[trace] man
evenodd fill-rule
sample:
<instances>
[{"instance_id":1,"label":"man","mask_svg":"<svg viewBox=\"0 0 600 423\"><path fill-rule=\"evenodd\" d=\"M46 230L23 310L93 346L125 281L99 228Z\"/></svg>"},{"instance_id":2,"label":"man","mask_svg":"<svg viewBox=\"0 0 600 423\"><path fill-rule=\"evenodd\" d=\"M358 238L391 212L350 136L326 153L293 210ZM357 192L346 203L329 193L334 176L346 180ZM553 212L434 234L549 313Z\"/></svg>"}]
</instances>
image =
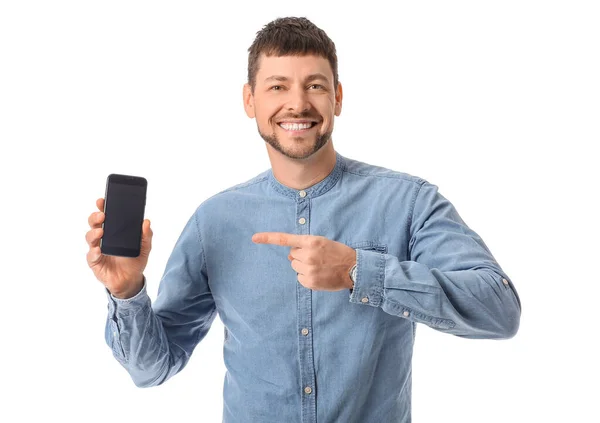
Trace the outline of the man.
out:
<instances>
[{"instance_id":1,"label":"man","mask_svg":"<svg viewBox=\"0 0 600 423\"><path fill-rule=\"evenodd\" d=\"M188 221L170 256L153 305L148 297L143 273L151 247L152 234L149 221L143 223L142 254L136 259L102 256L98 247L102 232L103 212L90 215L88 263L108 291L109 309L105 337L117 360L126 368L137 386L159 385L182 369L218 313L225 326L224 359L226 367L223 416L224 422L356 422L360 423L409 422L411 418L411 363L416 323L423 323L439 331L467 338L511 338L518 330L521 304L512 283L478 235L466 226L451 203L438 193L437 187L418 177L367 164L341 156L334 150L331 134L342 107L342 86L338 79L335 46L325 33L303 17L273 20L260 31L249 50L248 81L242 92L247 116L256 119L259 132L265 141L272 168L247 181L221 192L204 201ZM103 199L97 200L97 208L103 210Z\"/></svg>"}]
</instances>

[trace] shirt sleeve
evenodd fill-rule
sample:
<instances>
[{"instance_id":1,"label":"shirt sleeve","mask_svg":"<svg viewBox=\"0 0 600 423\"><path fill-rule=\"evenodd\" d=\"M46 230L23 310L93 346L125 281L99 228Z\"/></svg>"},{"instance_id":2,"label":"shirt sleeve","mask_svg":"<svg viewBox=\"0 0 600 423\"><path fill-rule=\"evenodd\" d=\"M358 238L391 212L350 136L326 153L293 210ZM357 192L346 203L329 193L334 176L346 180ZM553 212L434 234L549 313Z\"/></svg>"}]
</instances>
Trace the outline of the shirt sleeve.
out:
<instances>
[{"instance_id":1,"label":"shirt sleeve","mask_svg":"<svg viewBox=\"0 0 600 423\"><path fill-rule=\"evenodd\" d=\"M412 218L408 226L410 232L409 253L410 260L401 261L395 256L374 251L357 249L357 278L349 302L382 308L387 313L416 322L423 323L437 330L467 338L512 338L518 330L521 311L520 300L511 280L503 271L481 238L465 224L451 203L438 192L438 187L424 181L417 192L414 202Z\"/></svg>"},{"instance_id":2,"label":"shirt sleeve","mask_svg":"<svg viewBox=\"0 0 600 423\"><path fill-rule=\"evenodd\" d=\"M174 247L159 286L157 298L153 306L146 290L146 279L142 289L137 295L129 299L117 299L108 292L108 314L105 333L105 340L119 363L126 369L137 386L144 387L159 385L180 371L187 363L195 347L206 335L216 315L214 300L209 288L204 252L195 213L187 223Z\"/></svg>"}]
</instances>

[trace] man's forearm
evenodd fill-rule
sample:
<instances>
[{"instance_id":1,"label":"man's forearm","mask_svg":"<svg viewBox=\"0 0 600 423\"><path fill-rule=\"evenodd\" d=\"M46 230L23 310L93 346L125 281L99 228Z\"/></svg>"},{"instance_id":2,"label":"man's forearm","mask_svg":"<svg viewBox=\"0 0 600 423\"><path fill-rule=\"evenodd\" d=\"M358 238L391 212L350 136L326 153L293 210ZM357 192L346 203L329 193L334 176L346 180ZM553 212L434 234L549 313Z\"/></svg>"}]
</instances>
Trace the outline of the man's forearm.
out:
<instances>
[{"instance_id":1,"label":"man's forearm","mask_svg":"<svg viewBox=\"0 0 600 423\"><path fill-rule=\"evenodd\" d=\"M106 325L106 341L118 361L128 371L137 387L147 387L159 385L181 369L185 363L185 353L174 348L169 343L168 338L163 326L151 307L151 302L146 292L145 284L143 283L141 290L134 296L124 300L113 298L109 292L109 312Z\"/></svg>"},{"instance_id":2,"label":"man's forearm","mask_svg":"<svg viewBox=\"0 0 600 423\"><path fill-rule=\"evenodd\" d=\"M511 338L518 330L520 318L520 305L508 279L497 269L460 270L443 272L413 261L400 262L395 256L367 251L359 251L357 280L350 301L367 305L376 306L391 314L424 324L441 331L468 338Z\"/></svg>"}]
</instances>

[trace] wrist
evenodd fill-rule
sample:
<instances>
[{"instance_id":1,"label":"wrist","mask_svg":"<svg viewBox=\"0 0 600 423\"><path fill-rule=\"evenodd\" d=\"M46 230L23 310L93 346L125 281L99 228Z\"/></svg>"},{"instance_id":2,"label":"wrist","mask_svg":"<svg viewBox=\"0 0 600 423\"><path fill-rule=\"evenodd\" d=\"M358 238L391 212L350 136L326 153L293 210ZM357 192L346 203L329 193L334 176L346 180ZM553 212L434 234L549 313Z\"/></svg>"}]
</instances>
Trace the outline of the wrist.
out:
<instances>
[{"instance_id":1,"label":"wrist","mask_svg":"<svg viewBox=\"0 0 600 423\"><path fill-rule=\"evenodd\" d=\"M131 284L127 284L127 289L120 291L110 292L115 298L124 300L132 298L136 296L142 289L144 285L144 278L142 274L141 279Z\"/></svg>"}]
</instances>

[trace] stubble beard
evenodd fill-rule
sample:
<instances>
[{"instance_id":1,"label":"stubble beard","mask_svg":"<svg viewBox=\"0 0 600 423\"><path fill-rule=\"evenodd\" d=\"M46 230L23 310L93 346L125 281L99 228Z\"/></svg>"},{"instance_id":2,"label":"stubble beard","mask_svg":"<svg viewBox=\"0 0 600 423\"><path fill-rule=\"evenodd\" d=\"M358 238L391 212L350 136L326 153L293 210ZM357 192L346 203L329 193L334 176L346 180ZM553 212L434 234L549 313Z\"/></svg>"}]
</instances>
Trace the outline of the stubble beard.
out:
<instances>
[{"instance_id":1,"label":"stubble beard","mask_svg":"<svg viewBox=\"0 0 600 423\"><path fill-rule=\"evenodd\" d=\"M317 135L315 142L313 143L311 147L300 151L284 148L279 139L275 133L269 135L262 133L259 128L259 133L263 140L273 147L277 151L289 158L296 159L305 159L311 156L321 149L331 139L332 131ZM302 137L295 137L294 141L302 142Z\"/></svg>"}]
</instances>

